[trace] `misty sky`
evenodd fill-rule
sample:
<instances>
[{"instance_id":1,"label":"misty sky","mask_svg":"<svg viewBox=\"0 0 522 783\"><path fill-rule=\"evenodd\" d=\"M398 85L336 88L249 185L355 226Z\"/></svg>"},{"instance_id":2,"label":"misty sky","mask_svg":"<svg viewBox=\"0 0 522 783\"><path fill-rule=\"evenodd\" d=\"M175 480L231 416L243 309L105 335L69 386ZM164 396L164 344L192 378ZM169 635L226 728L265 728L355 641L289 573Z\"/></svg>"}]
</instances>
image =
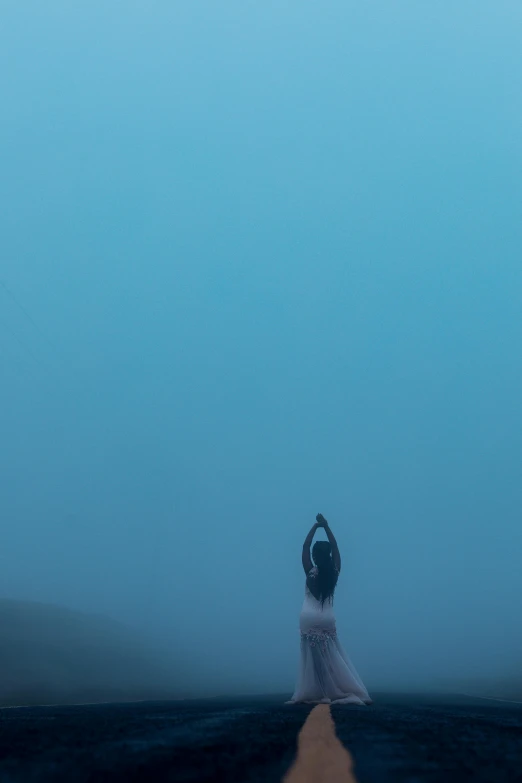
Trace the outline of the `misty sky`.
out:
<instances>
[{"instance_id":1,"label":"misty sky","mask_svg":"<svg viewBox=\"0 0 522 783\"><path fill-rule=\"evenodd\" d=\"M298 657L298 617L304 588L300 557L302 540L320 510L337 533L344 561L335 604L342 641L367 685L505 670L521 660L522 338L522 5L516 0L446 2L215 0L92 0L88 3L2 0L0 57L0 280L0 368L1 594L107 613L163 638L188 657L195 678L222 678L222 687L292 688Z\"/></svg>"}]
</instances>

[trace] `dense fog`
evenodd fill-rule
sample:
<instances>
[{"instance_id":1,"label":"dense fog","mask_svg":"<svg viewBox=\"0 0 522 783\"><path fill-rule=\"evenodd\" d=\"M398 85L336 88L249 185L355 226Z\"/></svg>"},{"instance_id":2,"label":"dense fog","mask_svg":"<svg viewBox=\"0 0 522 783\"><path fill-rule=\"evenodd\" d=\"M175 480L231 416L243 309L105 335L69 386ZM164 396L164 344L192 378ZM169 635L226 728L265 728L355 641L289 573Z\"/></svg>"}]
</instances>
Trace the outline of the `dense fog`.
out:
<instances>
[{"instance_id":1,"label":"dense fog","mask_svg":"<svg viewBox=\"0 0 522 783\"><path fill-rule=\"evenodd\" d=\"M335 600L340 637L369 688L437 687L454 680L516 675L521 663L522 353L521 185L522 181L522 8L516 1L434 3L374 1L198 2L92 0L88 3L3 1L0 79L2 172L0 186L0 513L3 524L0 597L49 604L108 617L131 628L173 665L168 686L187 693L292 691L298 659L298 618L304 587L300 547L318 512L324 513L338 538L344 565Z\"/></svg>"}]
</instances>

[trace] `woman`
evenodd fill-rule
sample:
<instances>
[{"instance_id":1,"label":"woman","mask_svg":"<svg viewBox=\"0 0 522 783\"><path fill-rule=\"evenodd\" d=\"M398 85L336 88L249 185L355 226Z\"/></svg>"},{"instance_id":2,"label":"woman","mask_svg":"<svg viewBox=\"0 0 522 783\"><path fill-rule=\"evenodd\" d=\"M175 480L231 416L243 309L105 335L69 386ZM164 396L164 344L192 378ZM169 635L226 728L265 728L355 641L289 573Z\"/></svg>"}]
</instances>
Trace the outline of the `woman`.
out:
<instances>
[{"instance_id":1,"label":"woman","mask_svg":"<svg viewBox=\"0 0 522 783\"><path fill-rule=\"evenodd\" d=\"M362 705L372 703L366 689L338 640L333 605L333 597L341 567L341 559L336 540L326 520L319 514L303 545L302 562L306 577L305 597L300 617L301 643L301 654L299 678L294 695L289 703L321 703ZM316 542L312 551L315 568L310 555L310 549L316 530L323 527L329 540Z\"/></svg>"}]
</instances>

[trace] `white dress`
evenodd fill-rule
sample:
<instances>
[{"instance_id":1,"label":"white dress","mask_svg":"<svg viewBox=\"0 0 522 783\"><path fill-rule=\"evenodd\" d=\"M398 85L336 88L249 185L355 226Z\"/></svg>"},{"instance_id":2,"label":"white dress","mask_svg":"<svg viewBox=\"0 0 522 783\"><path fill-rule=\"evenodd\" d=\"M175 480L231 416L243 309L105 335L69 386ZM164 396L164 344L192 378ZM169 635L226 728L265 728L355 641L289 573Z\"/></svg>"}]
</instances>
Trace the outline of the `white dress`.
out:
<instances>
[{"instance_id":1,"label":"white dress","mask_svg":"<svg viewBox=\"0 0 522 783\"><path fill-rule=\"evenodd\" d=\"M305 597L300 616L301 651L298 681L290 703L306 702L311 703L346 704L364 705L372 703L369 695L349 658L338 640L332 598L325 601L324 606L312 594L306 584ZM313 578L317 573L317 569L313 568L308 575Z\"/></svg>"}]
</instances>

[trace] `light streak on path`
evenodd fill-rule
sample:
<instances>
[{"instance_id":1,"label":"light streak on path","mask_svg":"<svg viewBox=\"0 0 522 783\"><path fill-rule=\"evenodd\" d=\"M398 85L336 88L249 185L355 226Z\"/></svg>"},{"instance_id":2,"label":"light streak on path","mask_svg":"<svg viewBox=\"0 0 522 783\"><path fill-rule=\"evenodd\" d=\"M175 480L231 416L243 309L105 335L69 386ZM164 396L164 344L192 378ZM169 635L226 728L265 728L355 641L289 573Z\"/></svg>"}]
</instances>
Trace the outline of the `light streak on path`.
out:
<instances>
[{"instance_id":1,"label":"light streak on path","mask_svg":"<svg viewBox=\"0 0 522 783\"><path fill-rule=\"evenodd\" d=\"M354 763L351 755L337 737L334 723L329 705L322 704L315 707L310 713L298 736L298 747L296 760L284 778L282 783L357 783L353 770Z\"/></svg>"}]
</instances>

